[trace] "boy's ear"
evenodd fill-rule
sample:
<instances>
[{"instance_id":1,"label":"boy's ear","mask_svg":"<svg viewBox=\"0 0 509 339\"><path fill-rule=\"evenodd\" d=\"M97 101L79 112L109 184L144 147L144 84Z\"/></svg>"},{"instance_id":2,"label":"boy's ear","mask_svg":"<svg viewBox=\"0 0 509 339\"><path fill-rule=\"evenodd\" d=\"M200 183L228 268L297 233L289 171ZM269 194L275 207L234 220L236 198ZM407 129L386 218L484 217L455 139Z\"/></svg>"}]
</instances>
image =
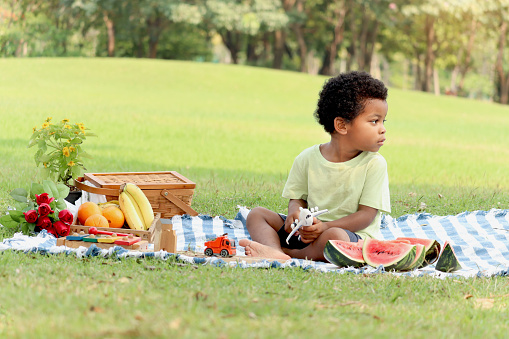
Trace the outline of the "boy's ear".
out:
<instances>
[{"instance_id":1,"label":"boy's ear","mask_svg":"<svg viewBox=\"0 0 509 339\"><path fill-rule=\"evenodd\" d=\"M336 117L334 120L334 124L335 130L336 132L343 135L347 134L347 123L344 119L340 117Z\"/></svg>"}]
</instances>

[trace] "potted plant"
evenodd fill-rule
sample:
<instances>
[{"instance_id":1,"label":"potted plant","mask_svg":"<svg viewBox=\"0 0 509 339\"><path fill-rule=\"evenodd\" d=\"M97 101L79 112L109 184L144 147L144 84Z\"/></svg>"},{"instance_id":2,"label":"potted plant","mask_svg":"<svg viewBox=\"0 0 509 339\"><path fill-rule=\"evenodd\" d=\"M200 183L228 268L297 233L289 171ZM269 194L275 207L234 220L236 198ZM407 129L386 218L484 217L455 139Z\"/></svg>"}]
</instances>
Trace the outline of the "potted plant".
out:
<instances>
[{"instance_id":1,"label":"potted plant","mask_svg":"<svg viewBox=\"0 0 509 339\"><path fill-rule=\"evenodd\" d=\"M29 193L23 188L18 188L9 193L15 201L14 208L8 209L7 214L0 217L0 223L6 227L11 228L16 228L25 234L29 235L31 233L45 230L56 237L67 236L70 231L70 226L73 222L74 218L72 213L68 210L64 198L69 194L69 187L61 183L56 184L52 181L48 180L44 180L42 184L32 182Z\"/></svg>"},{"instance_id":2,"label":"potted plant","mask_svg":"<svg viewBox=\"0 0 509 339\"><path fill-rule=\"evenodd\" d=\"M82 146L87 137L96 135L87 131L90 130L82 123L71 124L68 118L53 124L51 116L45 120L40 129L33 127L33 133L29 141L28 147L38 146L34 158L37 166L43 164L42 174L44 179L50 179L57 183L62 183L68 187L72 193L78 190L73 184L73 180L82 175L85 169L83 158L91 158L84 150Z\"/></svg>"}]
</instances>

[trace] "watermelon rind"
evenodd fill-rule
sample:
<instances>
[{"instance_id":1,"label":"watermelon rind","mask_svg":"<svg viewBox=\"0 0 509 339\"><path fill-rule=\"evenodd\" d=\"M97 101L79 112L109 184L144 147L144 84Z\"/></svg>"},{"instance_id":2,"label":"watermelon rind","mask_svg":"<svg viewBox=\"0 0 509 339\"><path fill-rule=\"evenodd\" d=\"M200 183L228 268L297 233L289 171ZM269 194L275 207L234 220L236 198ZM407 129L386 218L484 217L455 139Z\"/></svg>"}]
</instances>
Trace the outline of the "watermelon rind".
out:
<instances>
[{"instance_id":1,"label":"watermelon rind","mask_svg":"<svg viewBox=\"0 0 509 339\"><path fill-rule=\"evenodd\" d=\"M326 244L324 250L324 256L327 261L340 267L360 267L365 265L365 262L362 256L362 248L360 243L345 242L340 240L329 240ZM355 256L351 252L351 250L355 250L357 248L360 255Z\"/></svg>"},{"instance_id":2,"label":"watermelon rind","mask_svg":"<svg viewBox=\"0 0 509 339\"><path fill-rule=\"evenodd\" d=\"M421 244L415 244L416 248L416 253L414 261L410 263L408 267L399 269L402 271L410 271L417 268L420 268L423 263L425 259L426 252L425 250L425 246Z\"/></svg>"},{"instance_id":3,"label":"watermelon rind","mask_svg":"<svg viewBox=\"0 0 509 339\"><path fill-rule=\"evenodd\" d=\"M455 272L456 271L462 269L462 267L459 262L457 258L451 245L450 245L447 240L444 244L442 252L435 267L439 271L447 273Z\"/></svg>"},{"instance_id":4,"label":"watermelon rind","mask_svg":"<svg viewBox=\"0 0 509 339\"><path fill-rule=\"evenodd\" d=\"M372 239L365 239L363 246L363 256L366 263L371 266L376 267L381 265L387 270L399 270L406 269L414 261L416 254L416 246L408 244Z\"/></svg>"},{"instance_id":5,"label":"watermelon rind","mask_svg":"<svg viewBox=\"0 0 509 339\"><path fill-rule=\"evenodd\" d=\"M406 237L399 237L395 240L409 241L411 245L412 244L421 244L425 246L425 259L419 268L421 268L433 263L436 262L439 256L441 248L440 243L433 239L416 238Z\"/></svg>"}]
</instances>

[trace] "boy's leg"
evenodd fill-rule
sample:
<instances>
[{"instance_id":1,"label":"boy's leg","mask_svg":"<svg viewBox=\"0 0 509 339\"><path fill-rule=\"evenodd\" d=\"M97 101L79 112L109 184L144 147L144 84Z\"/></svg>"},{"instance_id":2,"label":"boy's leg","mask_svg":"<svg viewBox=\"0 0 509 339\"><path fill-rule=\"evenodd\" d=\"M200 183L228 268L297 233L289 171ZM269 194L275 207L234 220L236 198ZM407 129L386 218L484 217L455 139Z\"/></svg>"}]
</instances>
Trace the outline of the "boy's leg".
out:
<instances>
[{"instance_id":1,"label":"boy's leg","mask_svg":"<svg viewBox=\"0 0 509 339\"><path fill-rule=\"evenodd\" d=\"M283 249L284 252L293 258L316 260L322 261L326 261L323 252L326 244L328 240L334 240L351 241L350 237L346 231L340 228L330 228L325 231L313 242L308 246L302 249Z\"/></svg>"},{"instance_id":2,"label":"boy's leg","mask_svg":"<svg viewBox=\"0 0 509 339\"><path fill-rule=\"evenodd\" d=\"M238 244L246 248L246 255L257 257L261 257L279 259L291 259L288 255L283 252L277 232L285 222L283 220L279 214L262 207L256 207L249 212L246 221L246 226L253 241L246 239L241 239Z\"/></svg>"}]
</instances>

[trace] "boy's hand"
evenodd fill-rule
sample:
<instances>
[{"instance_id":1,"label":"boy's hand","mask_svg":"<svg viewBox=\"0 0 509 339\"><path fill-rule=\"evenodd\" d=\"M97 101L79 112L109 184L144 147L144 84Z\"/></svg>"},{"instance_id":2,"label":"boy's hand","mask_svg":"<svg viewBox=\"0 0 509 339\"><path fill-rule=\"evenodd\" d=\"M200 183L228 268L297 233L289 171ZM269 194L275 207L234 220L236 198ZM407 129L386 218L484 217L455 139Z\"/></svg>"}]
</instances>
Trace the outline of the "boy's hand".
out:
<instances>
[{"instance_id":1,"label":"boy's hand","mask_svg":"<svg viewBox=\"0 0 509 339\"><path fill-rule=\"evenodd\" d=\"M299 218L299 215L300 211L298 210L293 213L288 215L285 222L285 231L291 234L292 228L291 226L294 221ZM295 233L298 234L298 233L299 232Z\"/></svg>"},{"instance_id":2,"label":"boy's hand","mask_svg":"<svg viewBox=\"0 0 509 339\"><path fill-rule=\"evenodd\" d=\"M310 243L317 239L327 228L326 224L321 221L315 217L313 219L313 224L310 226L305 226L301 227L297 233L299 233L301 237L301 241L304 243Z\"/></svg>"}]
</instances>

